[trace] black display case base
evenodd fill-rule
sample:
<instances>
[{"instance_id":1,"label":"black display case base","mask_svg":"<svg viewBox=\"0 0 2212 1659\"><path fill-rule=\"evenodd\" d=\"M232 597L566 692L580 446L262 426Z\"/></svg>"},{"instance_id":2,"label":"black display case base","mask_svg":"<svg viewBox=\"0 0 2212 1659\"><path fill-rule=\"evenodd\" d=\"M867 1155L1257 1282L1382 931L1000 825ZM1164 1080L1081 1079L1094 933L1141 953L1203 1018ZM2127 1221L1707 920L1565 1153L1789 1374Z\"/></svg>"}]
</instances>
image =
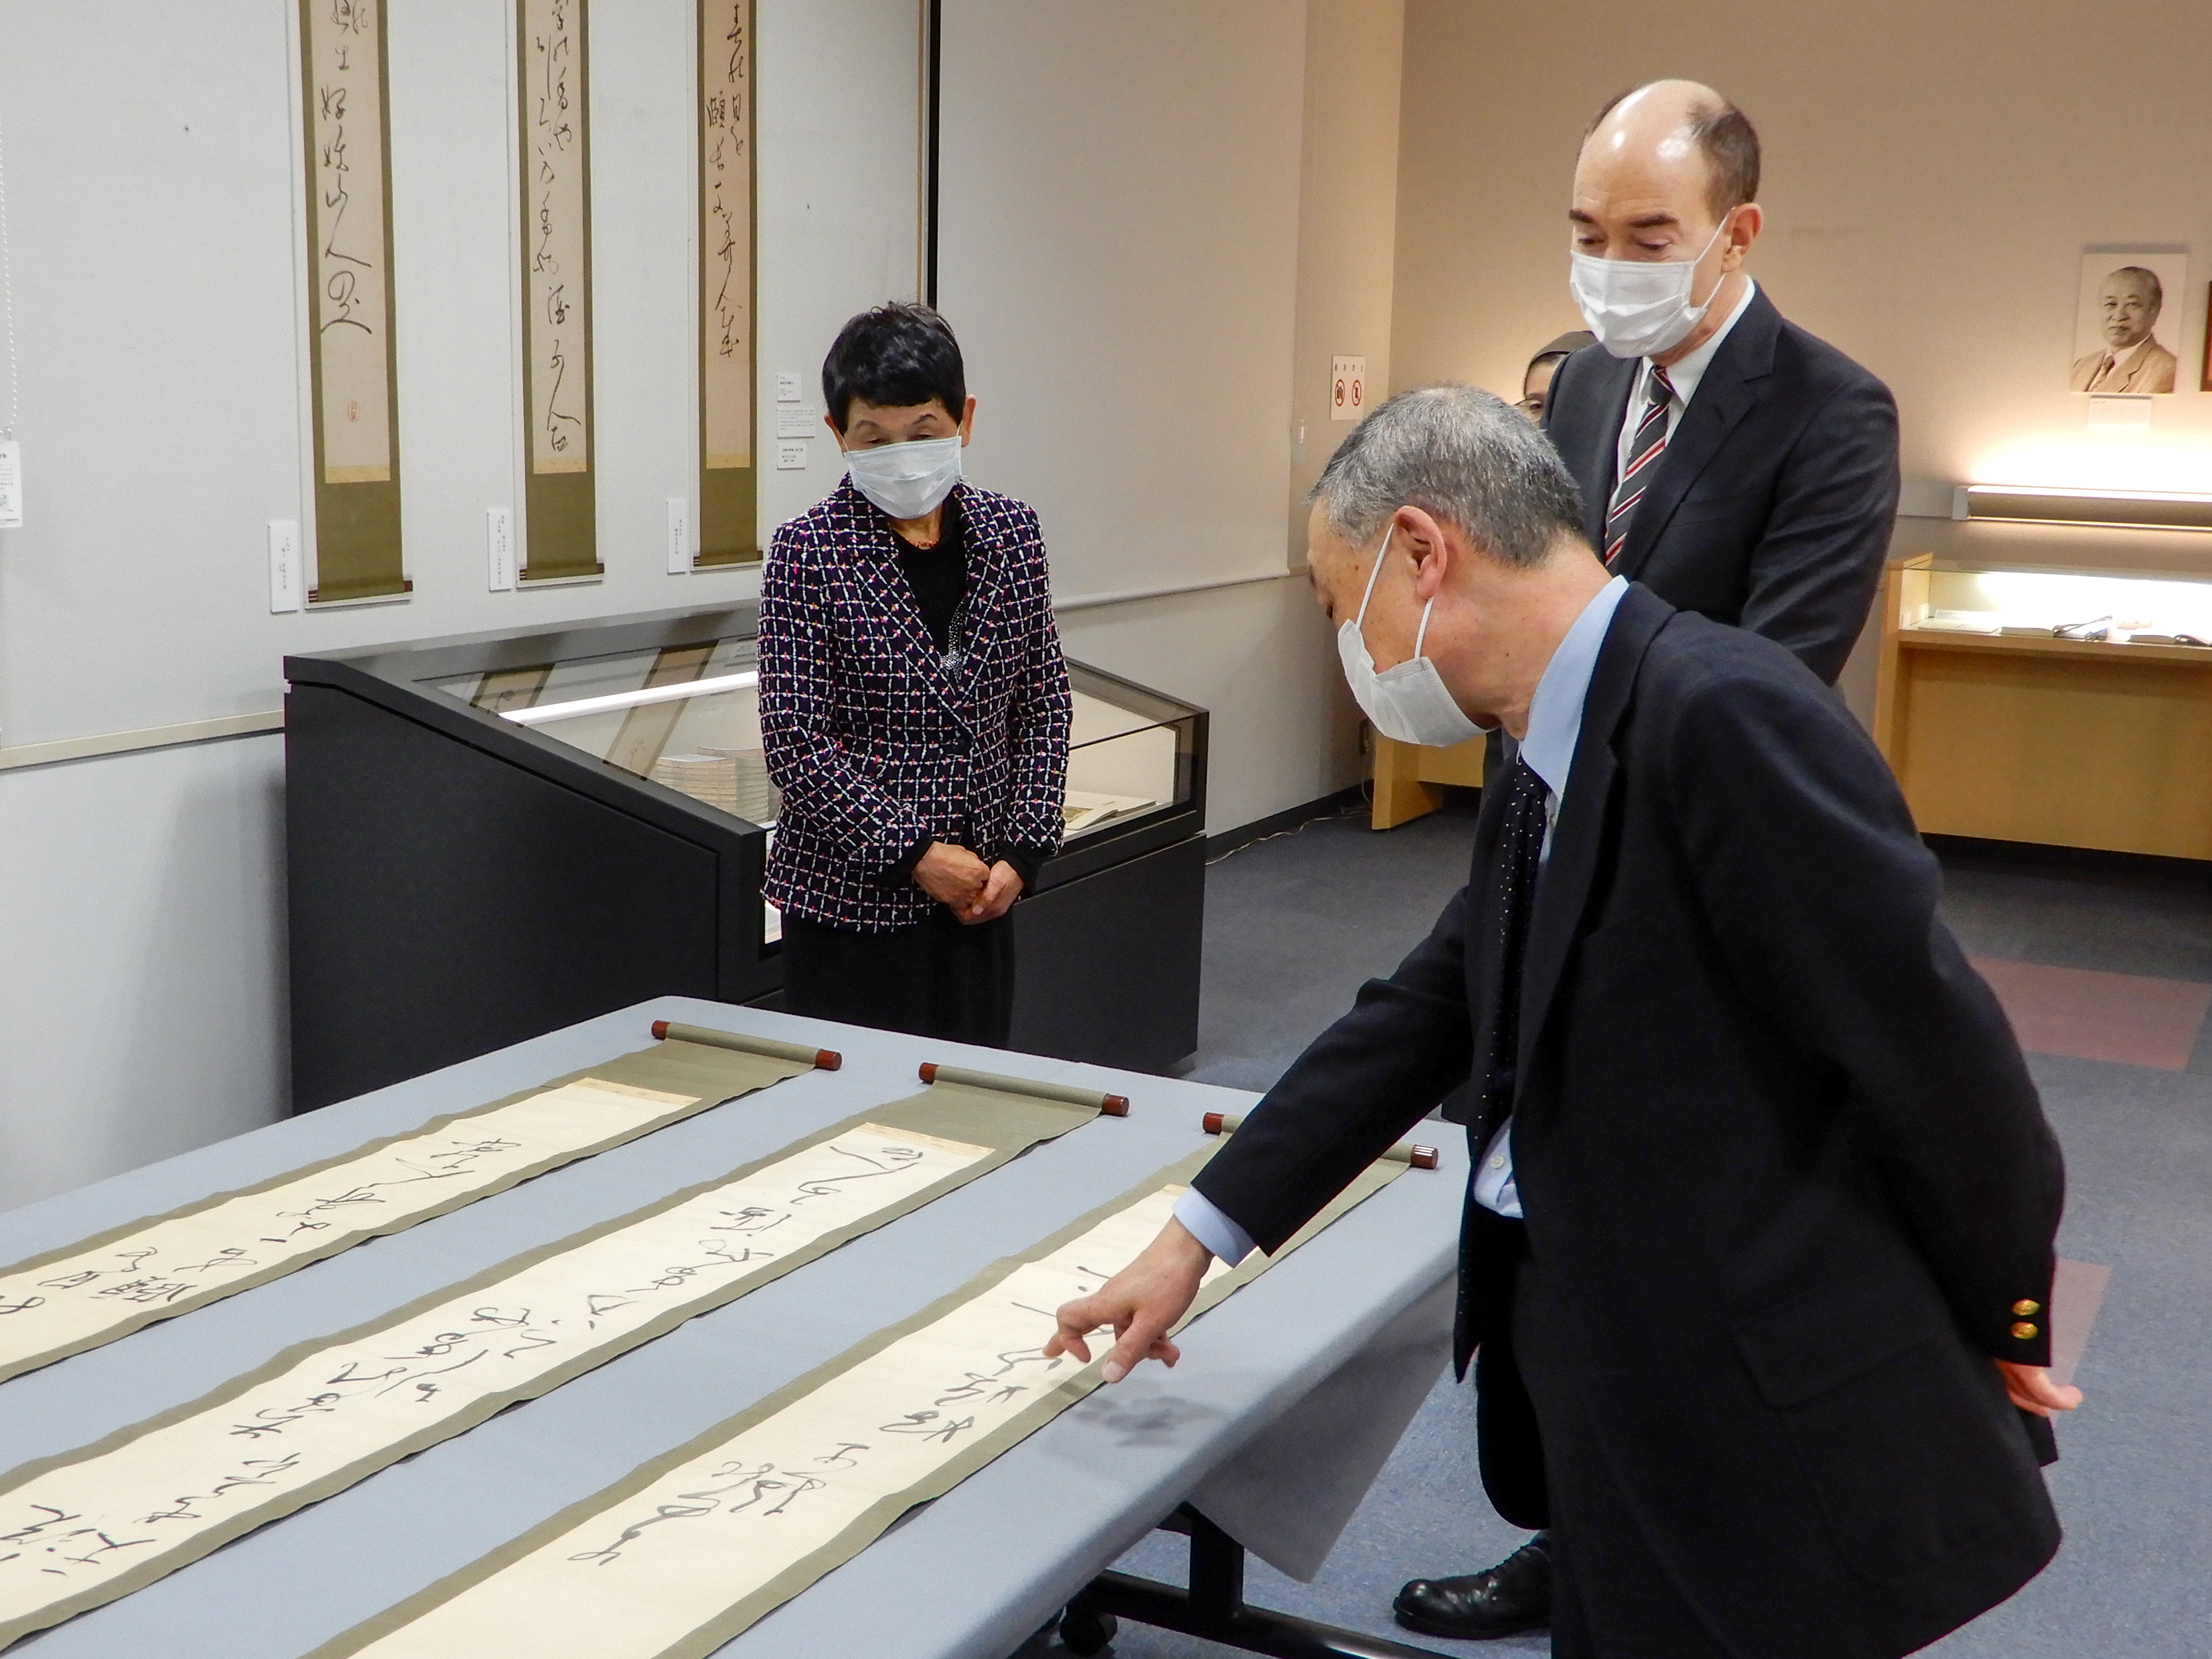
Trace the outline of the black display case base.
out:
<instances>
[{"instance_id":1,"label":"black display case base","mask_svg":"<svg viewBox=\"0 0 2212 1659\"><path fill-rule=\"evenodd\" d=\"M1249 1606L1243 1600L1245 1551L1232 1537L1187 1504L1161 1522L1161 1529L1185 1534L1190 1539L1188 1589L1116 1571L1102 1574L1069 1604L1058 1622L1060 1645L1083 1659L1108 1651L1121 1619L1195 1636L1243 1651L1285 1659L1446 1659L1435 1650L1413 1646Z\"/></svg>"},{"instance_id":2,"label":"black display case base","mask_svg":"<svg viewBox=\"0 0 2212 1659\"><path fill-rule=\"evenodd\" d=\"M1023 1052L1155 1073L1166 1073L1197 1049L1206 866L1203 840L1190 838L1044 890L1016 905L1017 990L1010 1047Z\"/></svg>"}]
</instances>

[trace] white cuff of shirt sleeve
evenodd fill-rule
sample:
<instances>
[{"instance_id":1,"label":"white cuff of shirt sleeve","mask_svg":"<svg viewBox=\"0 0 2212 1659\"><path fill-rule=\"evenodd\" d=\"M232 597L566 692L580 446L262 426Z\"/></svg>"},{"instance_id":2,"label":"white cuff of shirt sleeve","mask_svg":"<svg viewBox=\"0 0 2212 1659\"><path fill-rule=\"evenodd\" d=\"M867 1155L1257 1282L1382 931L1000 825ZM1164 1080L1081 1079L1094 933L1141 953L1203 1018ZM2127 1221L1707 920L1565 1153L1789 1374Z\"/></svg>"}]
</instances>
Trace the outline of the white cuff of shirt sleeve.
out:
<instances>
[{"instance_id":1,"label":"white cuff of shirt sleeve","mask_svg":"<svg viewBox=\"0 0 2212 1659\"><path fill-rule=\"evenodd\" d=\"M1241 1227L1195 1188L1187 1189L1173 1207L1173 1217L1219 1261L1233 1267L1255 1249L1252 1239Z\"/></svg>"}]
</instances>

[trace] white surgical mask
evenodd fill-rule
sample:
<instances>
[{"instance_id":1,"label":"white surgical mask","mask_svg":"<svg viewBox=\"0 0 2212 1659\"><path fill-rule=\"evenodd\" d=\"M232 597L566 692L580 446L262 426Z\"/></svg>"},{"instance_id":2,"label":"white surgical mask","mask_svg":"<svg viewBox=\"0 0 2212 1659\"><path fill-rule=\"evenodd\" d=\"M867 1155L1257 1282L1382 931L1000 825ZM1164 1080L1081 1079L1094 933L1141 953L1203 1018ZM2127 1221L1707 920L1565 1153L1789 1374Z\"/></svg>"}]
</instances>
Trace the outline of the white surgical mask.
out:
<instances>
[{"instance_id":1,"label":"white surgical mask","mask_svg":"<svg viewBox=\"0 0 2212 1659\"><path fill-rule=\"evenodd\" d=\"M1712 295L1702 306L1690 304L1698 266L1728 226L1725 216L1704 250L1693 260L1657 262L1612 259L1572 252L1570 285L1573 298L1592 333L1608 353L1618 358L1644 357L1666 351L1689 336L1710 309Z\"/></svg>"},{"instance_id":2,"label":"white surgical mask","mask_svg":"<svg viewBox=\"0 0 2212 1659\"><path fill-rule=\"evenodd\" d=\"M1363 597L1358 617L1342 623L1338 635L1340 658L1346 680L1356 702L1378 732L1396 741L1444 748L1469 739L1484 731L1459 709L1432 661L1421 655L1433 599L1424 608L1413 658L1378 674L1361 630L1364 616L1395 526L1386 535Z\"/></svg>"},{"instance_id":3,"label":"white surgical mask","mask_svg":"<svg viewBox=\"0 0 2212 1659\"><path fill-rule=\"evenodd\" d=\"M843 456L854 487L888 516L902 521L922 518L942 503L962 478L960 437L921 440L848 451Z\"/></svg>"}]
</instances>

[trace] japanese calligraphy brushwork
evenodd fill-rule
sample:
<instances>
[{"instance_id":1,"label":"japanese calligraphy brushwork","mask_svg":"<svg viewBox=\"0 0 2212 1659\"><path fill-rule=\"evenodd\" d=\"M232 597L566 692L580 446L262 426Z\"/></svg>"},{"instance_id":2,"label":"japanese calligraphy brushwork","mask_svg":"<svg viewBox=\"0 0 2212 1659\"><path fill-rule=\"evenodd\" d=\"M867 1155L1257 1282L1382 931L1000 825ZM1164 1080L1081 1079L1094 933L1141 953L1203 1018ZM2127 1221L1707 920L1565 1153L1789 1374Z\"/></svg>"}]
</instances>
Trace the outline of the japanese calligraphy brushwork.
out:
<instances>
[{"instance_id":1,"label":"japanese calligraphy brushwork","mask_svg":"<svg viewBox=\"0 0 2212 1659\"><path fill-rule=\"evenodd\" d=\"M527 1653L533 1659L701 1659L864 1548L913 1505L947 1492L1097 1387L1103 1346L1091 1365L1041 1354L1058 1304L1090 1291L1135 1257L1164 1223L1202 1155L1172 1168L1015 1260L1001 1263L904 1324L885 1332L398 1607L319 1649L309 1659L465 1659ZM1407 1167L1389 1160L1375 1164L1275 1259L1312 1237ZM1257 1256L1233 1273L1217 1263L1188 1318L1195 1318L1270 1265Z\"/></svg>"},{"instance_id":2,"label":"japanese calligraphy brushwork","mask_svg":"<svg viewBox=\"0 0 2212 1659\"><path fill-rule=\"evenodd\" d=\"M610 1062L588 1075L451 1116L255 1186L126 1225L0 1271L0 1381L118 1339L156 1321L177 1316L326 1258L369 1238L398 1231L811 1068L817 1051L770 1041L726 1037L715 1044L674 1040ZM757 1048L740 1051L724 1043L757 1042Z\"/></svg>"},{"instance_id":3,"label":"japanese calligraphy brushwork","mask_svg":"<svg viewBox=\"0 0 2212 1659\"><path fill-rule=\"evenodd\" d=\"M0 1645L146 1584L236 1537L544 1392L972 1180L1036 1145L1091 1121L1108 1097L1060 1088L1046 1098L941 1079L927 1091L833 1127L765 1159L515 1259L338 1336L299 1345L208 1395L80 1450L31 1464L0 1480Z\"/></svg>"}]
</instances>

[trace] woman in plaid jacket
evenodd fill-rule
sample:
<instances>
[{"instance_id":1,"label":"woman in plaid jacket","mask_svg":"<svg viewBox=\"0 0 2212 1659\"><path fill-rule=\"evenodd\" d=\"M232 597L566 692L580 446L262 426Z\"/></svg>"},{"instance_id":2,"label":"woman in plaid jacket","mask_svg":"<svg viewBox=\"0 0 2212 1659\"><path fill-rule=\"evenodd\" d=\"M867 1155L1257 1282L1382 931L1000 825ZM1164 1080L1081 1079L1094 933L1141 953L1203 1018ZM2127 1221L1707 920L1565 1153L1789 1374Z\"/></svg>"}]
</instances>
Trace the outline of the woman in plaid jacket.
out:
<instances>
[{"instance_id":1,"label":"woman in plaid jacket","mask_svg":"<svg viewBox=\"0 0 2212 1659\"><path fill-rule=\"evenodd\" d=\"M974 416L957 344L943 320L925 307L895 303L863 313L845 325L823 366L827 417L849 471L827 500L775 532L763 576L759 623L761 720L768 766L783 795L764 890L782 911L787 1006L794 1012L994 1046L1006 1042L1014 989L1011 906L1059 844L1072 708L1067 677L1050 607L1046 555L1035 512L1020 501L959 482L959 458Z\"/></svg>"}]
</instances>

